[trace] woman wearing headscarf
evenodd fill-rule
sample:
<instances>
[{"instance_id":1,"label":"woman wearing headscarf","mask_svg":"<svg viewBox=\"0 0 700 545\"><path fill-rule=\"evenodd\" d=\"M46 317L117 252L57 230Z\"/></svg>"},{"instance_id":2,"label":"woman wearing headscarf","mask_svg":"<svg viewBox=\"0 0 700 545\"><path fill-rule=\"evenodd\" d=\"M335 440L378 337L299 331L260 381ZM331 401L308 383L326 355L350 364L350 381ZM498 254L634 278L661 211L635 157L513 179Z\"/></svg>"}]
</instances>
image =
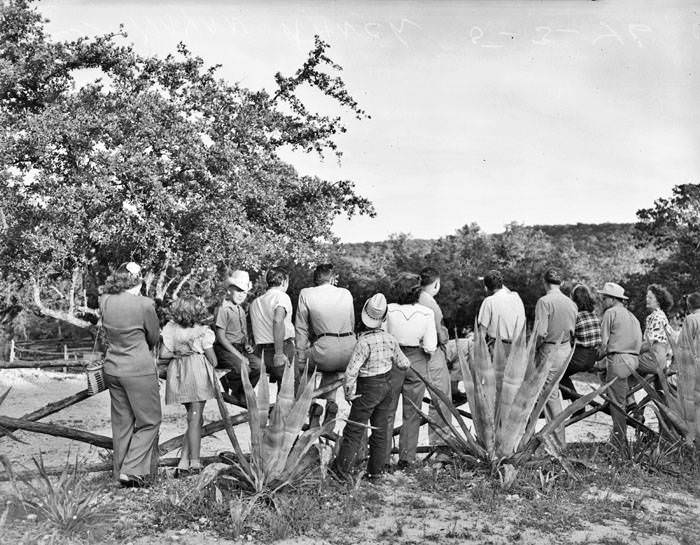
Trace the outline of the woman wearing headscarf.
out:
<instances>
[{"instance_id":1,"label":"woman wearing headscarf","mask_svg":"<svg viewBox=\"0 0 700 545\"><path fill-rule=\"evenodd\" d=\"M399 469L409 466L415 461L421 416L414 406L421 407L426 386L414 371L418 371L424 376L428 376L428 363L432 354L437 348L437 333L434 313L432 309L418 303L421 292L421 279L419 275L410 273L402 273L394 284L393 302L388 305L387 319L385 323L386 331L396 338L402 351L411 363L410 369L402 369L396 365L391 370L392 408L388 431L393 434L394 419L400 394L403 398L402 411L402 425L399 442ZM387 460L391 457L388 451Z\"/></svg>"},{"instance_id":2,"label":"woman wearing headscarf","mask_svg":"<svg viewBox=\"0 0 700 545\"><path fill-rule=\"evenodd\" d=\"M161 419L161 410L157 370L152 350L159 340L159 323L153 300L139 295L143 281L139 264L131 262L122 265L109 276L105 284L100 302L101 318L108 346L104 365L105 381L109 389L111 401L111 420L113 436L113 453L114 475L122 486L135 487L146 485L146 476L156 473L158 461L158 436Z\"/></svg>"}]
</instances>

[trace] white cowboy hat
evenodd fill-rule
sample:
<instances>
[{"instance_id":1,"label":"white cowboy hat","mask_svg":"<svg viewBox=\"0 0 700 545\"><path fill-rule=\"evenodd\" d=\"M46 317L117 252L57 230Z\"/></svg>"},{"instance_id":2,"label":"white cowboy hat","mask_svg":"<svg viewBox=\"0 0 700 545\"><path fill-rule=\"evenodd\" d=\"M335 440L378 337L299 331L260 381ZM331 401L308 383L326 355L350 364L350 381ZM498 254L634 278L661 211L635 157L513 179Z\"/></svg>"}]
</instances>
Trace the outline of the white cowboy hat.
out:
<instances>
[{"instance_id":1,"label":"white cowboy hat","mask_svg":"<svg viewBox=\"0 0 700 545\"><path fill-rule=\"evenodd\" d=\"M248 272L240 270L235 270L231 275L226 281L226 287L233 286L237 288L242 291L247 292L252 288L252 284L250 280Z\"/></svg>"},{"instance_id":2,"label":"white cowboy hat","mask_svg":"<svg viewBox=\"0 0 700 545\"><path fill-rule=\"evenodd\" d=\"M375 329L380 327L386 317L387 311L387 304L385 296L381 293L379 293L374 295L366 301L363 307L361 315L362 322L369 328Z\"/></svg>"},{"instance_id":3,"label":"white cowboy hat","mask_svg":"<svg viewBox=\"0 0 700 545\"><path fill-rule=\"evenodd\" d=\"M618 284L611 282L606 282L602 290L597 290L597 294L608 296L616 299L623 300L629 300L624 294L624 288Z\"/></svg>"}]
</instances>

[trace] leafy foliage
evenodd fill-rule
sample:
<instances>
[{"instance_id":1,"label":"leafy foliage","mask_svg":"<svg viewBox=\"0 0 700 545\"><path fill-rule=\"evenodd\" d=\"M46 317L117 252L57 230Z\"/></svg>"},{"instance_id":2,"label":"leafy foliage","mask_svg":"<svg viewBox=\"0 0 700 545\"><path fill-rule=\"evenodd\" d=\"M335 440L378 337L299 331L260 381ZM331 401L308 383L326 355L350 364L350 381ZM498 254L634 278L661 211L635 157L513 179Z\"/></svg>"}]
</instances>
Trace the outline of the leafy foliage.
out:
<instances>
[{"instance_id":1,"label":"leafy foliage","mask_svg":"<svg viewBox=\"0 0 700 545\"><path fill-rule=\"evenodd\" d=\"M700 184L682 184L674 187L670 198L660 198L653 202L655 206L637 211L637 230L643 242L651 242L661 255L653 261L654 267L652 281L658 281L669 286L675 294L683 294L697 290L700 285L700 202Z\"/></svg>"},{"instance_id":2,"label":"leafy foliage","mask_svg":"<svg viewBox=\"0 0 700 545\"><path fill-rule=\"evenodd\" d=\"M327 53L329 45L318 38L302 68L291 77L276 74L277 93L249 89L217 79L217 66L209 67L180 43L177 52L164 58L144 56L123 43L124 31L66 42L53 41L44 31L44 21L28 0L13 0L0 6L0 164L1 201L0 258L2 277L13 280L70 278L74 271L103 278L109 268L133 259L154 270L167 269L168 278L192 272L191 283L208 292L218 273L229 267L257 269L283 259L298 262L312 261L333 238L331 226L336 215L373 214L371 203L356 194L349 180L329 181L299 174L278 155L284 148L338 153L334 135L346 131L339 116L329 117L309 111L295 93L305 87L322 93L360 119L367 117L350 95Z\"/></svg>"}]
</instances>

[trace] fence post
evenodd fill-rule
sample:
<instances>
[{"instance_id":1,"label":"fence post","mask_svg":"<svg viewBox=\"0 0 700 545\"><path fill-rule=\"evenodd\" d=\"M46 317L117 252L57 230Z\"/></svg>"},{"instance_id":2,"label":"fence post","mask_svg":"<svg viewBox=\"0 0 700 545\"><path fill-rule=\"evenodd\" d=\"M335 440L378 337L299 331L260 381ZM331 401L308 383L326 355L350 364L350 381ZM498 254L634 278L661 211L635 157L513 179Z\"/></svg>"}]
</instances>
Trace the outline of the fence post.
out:
<instances>
[{"instance_id":1,"label":"fence post","mask_svg":"<svg viewBox=\"0 0 700 545\"><path fill-rule=\"evenodd\" d=\"M15 358L15 341L13 337L10 342L10 349L9 360L10 362L14 362Z\"/></svg>"}]
</instances>

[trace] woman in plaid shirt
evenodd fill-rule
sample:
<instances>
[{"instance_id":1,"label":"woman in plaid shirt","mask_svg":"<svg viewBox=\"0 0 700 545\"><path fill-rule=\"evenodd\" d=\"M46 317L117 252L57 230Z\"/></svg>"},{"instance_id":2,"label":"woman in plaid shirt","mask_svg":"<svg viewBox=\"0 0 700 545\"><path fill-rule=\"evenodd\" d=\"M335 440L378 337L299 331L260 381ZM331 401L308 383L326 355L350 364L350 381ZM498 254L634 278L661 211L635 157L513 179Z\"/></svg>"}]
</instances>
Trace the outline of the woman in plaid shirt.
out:
<instances>
[{"instance_id":1,"label":"woman in plaid shirt","mask_svg":"<svg viewBox=\"0 0 700 545\"><path fill-rule=\"evenodd\" d=\"M589 289L584 284L578 284L572 290L571 297L578 308L578 312L575 327L575 349L565 373L559 384L576 393L574 385L570 377L574 374L592 370L596 361L596 351L601 342L601 331L600 320L595 312L595 304ZM563 398L574 400L574 396L567 392L562 392Z\"/></svg>"}]
</instances>

